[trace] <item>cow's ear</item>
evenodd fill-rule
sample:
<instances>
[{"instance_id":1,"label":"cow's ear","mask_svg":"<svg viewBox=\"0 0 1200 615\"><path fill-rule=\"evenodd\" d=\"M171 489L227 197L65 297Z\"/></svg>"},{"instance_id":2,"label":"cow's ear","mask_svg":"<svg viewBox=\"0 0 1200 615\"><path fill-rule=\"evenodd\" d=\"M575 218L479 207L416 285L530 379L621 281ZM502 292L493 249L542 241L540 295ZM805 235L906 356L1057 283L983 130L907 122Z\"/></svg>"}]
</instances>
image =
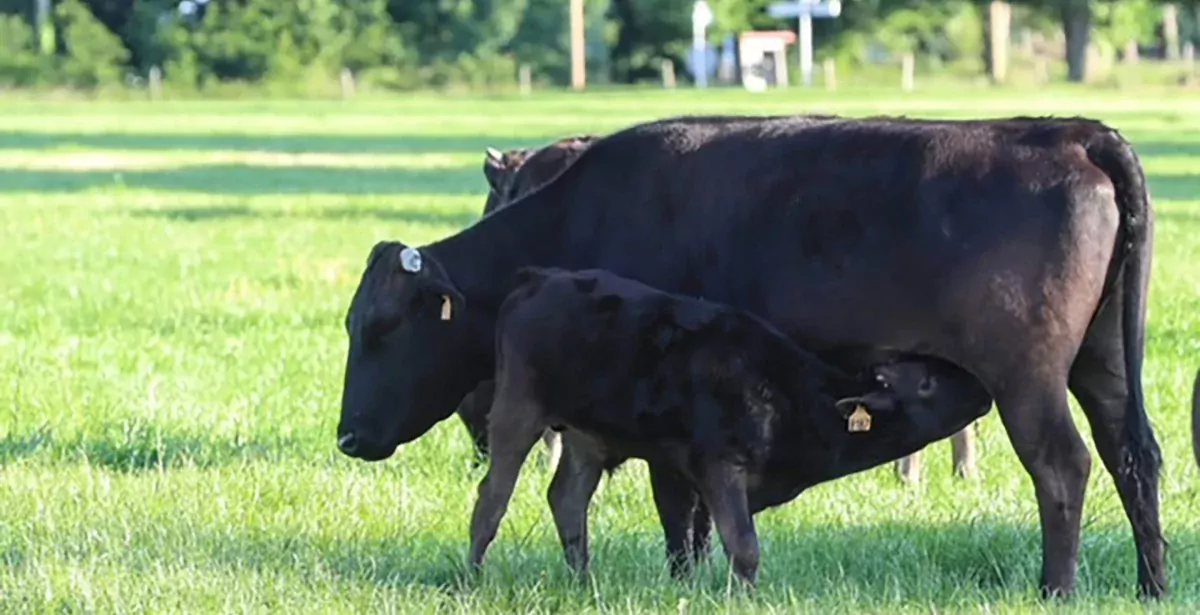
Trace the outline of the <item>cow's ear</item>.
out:
<instances>
[{"instance_id":1,"label":"cow's ear","mask_svg":"<svg viewBox=\"0 0 1200 615\"><path fill-rule=\"evenodd\" d=\"M421 277L420 291L423 296L419 299L426 305L437 304L438 318L443 321L451 321L460 316L465 310L465 296L448 280L438 275L427 275Z\"/></svg>"}]
</instances>

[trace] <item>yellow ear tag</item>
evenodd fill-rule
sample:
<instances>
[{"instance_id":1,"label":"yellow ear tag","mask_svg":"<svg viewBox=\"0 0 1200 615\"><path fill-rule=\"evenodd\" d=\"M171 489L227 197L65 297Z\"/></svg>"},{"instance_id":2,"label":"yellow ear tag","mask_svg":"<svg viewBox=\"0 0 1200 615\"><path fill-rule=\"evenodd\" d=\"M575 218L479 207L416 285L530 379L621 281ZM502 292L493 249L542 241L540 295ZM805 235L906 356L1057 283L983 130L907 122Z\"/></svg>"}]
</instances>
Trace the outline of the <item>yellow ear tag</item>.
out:
<instances>
[{"instance_id":1,"label":"yellow ear tag","mask_svg":"<svg viewBox=\"0 0 1200 615\"><path fill-rule=\"evenodd\" d=\"M444 294L442 297L441 320L446 321L451 320L452 310L452 304L450 298Z\"/></svg>"},{"instance_id":2,"label":"yellow ear tag","mask_svg":"<svg viewBox=\"0 0 1200 615\"><path fill-rule=\"evenodd\" d=\"M865 432L870 430L871 426L871 416L863 405L859 404L848 418L848 431L853 432Z\"/></svg>"}]
</instances>

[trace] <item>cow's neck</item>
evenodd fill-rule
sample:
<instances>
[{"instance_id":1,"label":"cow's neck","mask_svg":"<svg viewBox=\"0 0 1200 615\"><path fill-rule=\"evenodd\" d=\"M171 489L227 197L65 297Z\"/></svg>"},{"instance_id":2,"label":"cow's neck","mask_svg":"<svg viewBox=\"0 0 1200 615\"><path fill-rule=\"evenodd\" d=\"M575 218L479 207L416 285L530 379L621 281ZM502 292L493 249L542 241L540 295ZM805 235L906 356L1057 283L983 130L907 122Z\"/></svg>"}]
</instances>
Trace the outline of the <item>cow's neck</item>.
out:
<instances>
[{"instance_id":1,"label":"cow's neck","mask_svg":"<svg viewBox=\"0 0 1200 615\"><path fill-rule=\"evenodd\" d=\"M496 309L510 289L515 271L524 266L548 266L556 264L560 259L563 233L561 229L566 209L557 199L556 191L543 189L532 193L520 201L491 213L461 232L423 248L442 264L451 280L467 298L469 303Z\"/></svg>"}]
</instances>

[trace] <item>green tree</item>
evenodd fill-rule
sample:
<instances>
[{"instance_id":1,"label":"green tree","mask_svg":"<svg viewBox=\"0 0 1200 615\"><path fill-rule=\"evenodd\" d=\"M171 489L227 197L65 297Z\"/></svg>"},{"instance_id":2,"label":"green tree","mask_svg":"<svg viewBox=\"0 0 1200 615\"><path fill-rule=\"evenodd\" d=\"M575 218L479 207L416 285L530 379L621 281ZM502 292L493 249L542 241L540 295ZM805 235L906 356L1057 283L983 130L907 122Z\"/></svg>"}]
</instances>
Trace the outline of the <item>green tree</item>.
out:
<instances>
[{"instance_id":1,"label":"green tree","mask_svg":"<svg viewBox=\"0 0 1200 615\"><path fill-rule=\"evenodd\" d=\"M129 59L129 53L118 37L94 17L90 11L78 0L63 0L53 9L57 28L62 31L63 55L61 66L62 76L67 84L86 88L119 83L126 63Z\"/></svg>"}]
</instances>

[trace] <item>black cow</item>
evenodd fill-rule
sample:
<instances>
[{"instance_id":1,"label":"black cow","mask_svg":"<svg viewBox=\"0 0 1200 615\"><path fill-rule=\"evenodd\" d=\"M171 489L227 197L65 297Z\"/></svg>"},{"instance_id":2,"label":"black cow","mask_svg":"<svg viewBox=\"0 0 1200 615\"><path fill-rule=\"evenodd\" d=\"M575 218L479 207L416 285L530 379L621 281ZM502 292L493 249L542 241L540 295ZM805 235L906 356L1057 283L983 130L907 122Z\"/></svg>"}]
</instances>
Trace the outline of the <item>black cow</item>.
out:
<instances>
[{"instance_id":1,"label":"black cow","mask_svg":"<svg viewBox=\"0 0 1200 615\"><path fill-rule=\"evenodd\" d=\"M491 148L487 148L483 170L489 189L483 215L505 206L550 180L569 165L597 136L581 135L564 138L539 148L517 148L502 152ZM491 379L482 382L462 400L456 411L468 432L475 449L475 463L479 464L487 454L487 415L492 403L494 383ZM561 441L557 434L549 430L545 435L545 442L550 451L549 466L556 467L560 455Z\"/></svg>"},{"instance_id":2,"label":"black cow","mask_svg":"<svg viewBox=\"0 0 1200 615\"><path fill-rule=\"evenodd\" d=\"M518 284L500 308L496 339L497 395L490 417L491 464L480 486L471 526L470 564L479 567L506 510L526 455L545 428L568 429L571 442L552 482L549 499L568 562L580 574L588 568L587 509L602 472L633 456L648 461L652 475L673 472L697 492L711 513L737 576L754 584L760 553L752 516L760 510L786 502L808 487L912 452L959 429L989 409L992 399L979 383L952 366L920 361L897 362L856 378L805 351L761 318L727 306L659 291L605 271L526 268L518 272ZM945 388L938 377L952 373Z\"/></svg>"},{"instance_id":3,"label":"black cow","mask_svg":"<svg viewBox=\"0 0 1200 615\"><path fill-rule=\"evenodd\" d=\"M554 180L452 236L416 250L392 241L375 245L346 317L349 345L338 440L343 453L366 460L384 459L450 415L466 393L493 374L495 315L520 266L600 267L669 292L704 297L758 314L813 352L863 348L916 353L948 360L970 373L992 394L1009 438L1035 486L1042 532L1041 587L1045 595L1068 595L1075 589L1082 504L1092 460L1070 416L1067 394L1071 390L1088 417L1098 452L1116 485L1134 531L1140 592L1157 597L1168 591L1158 500L1161 453L1145 412L1142 385L1146 302L1153 237L1153 214L1142 169L1130 145L1112 128L1088 119L1021 118L968 121L794 117L683 117L638 125L598 139Z\"/></svg>"},{"instance_id":4,"label":"black cow","mask_svg":"<svg viewBox=\"0 0 1200 615\"><path fill-rule=\"evenodd\" d=\"M539 148L517 148L502 152L489 147L486 151L483 172L490 187L484 209L485 215L516 200L536 188L549 181L576 159L580 153L599 137L592 135L577 135L557 140Z\"/></svg>"},{"instance_id":5,"label":"black cow","mask_svg":"<svg viewBox=\"0 0 1200 615\"><path fill-rule=\"evenodd\" d=\"M484 211L485 215L520 198L549 181L574 161L582 151L599 137L592 135L578 135L564 138L540 148L516 148L503 152L490 148L486 152L483 170L490 187ZM460 406L458 412L475 443L478 460L486 453L486 413L490 407L493 383L486 380ZM950 438L954 476L961 478L970 478L976 474L976 453L974 424L954 433ZM895 473L903 482L914 484L920 480L922 451L917 451L894 462Z\"/></svg>"},{"instance_id":6,"label":"black cow","mask_svg":"<svg viewBox=\"0 0 1200 615\"><path fill-rule=\"evenodd\" d=\"M1192 414L1193 450L1196 463L1200 467L1200 370L1198 370L1193 387Z\"/></svg>"}]
</instances>

